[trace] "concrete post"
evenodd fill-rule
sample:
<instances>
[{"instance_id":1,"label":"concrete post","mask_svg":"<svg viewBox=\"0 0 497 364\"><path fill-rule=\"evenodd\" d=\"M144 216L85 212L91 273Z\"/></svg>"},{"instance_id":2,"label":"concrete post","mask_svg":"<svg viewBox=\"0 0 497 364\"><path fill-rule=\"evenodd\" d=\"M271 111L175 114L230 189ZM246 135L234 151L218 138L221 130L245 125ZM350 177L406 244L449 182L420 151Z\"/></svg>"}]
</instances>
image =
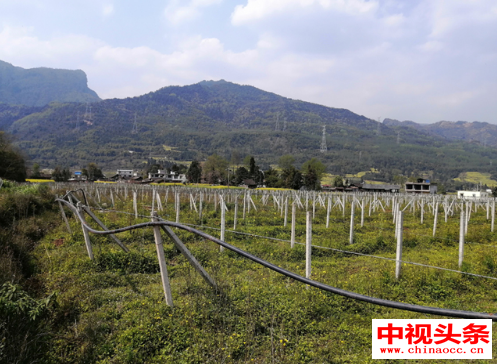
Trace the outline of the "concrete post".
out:
<instances>
[{"instance_id":1,"label":"concrete post","mask_svg":"<svg viewBox=\"0 0 497 364\"><path fill-rule=\"evenodd\" d=\"M163 244L160 232L160 226L153 226L156 249L159 263L160 271L163 287L166 303L167 305L172 307L173 303L171 290L164 253ZM152 221L158 221L156 214L152 216Z\"/></svg>"},{"instance_id":2,"label":"concrete post","mask_svg":"<svg viewBox=\"0 0 497 364\"><path fill-rule=\"evenodd\" d=\"M237 224L238 205L238 195L235 199L234 216L234 223L233 230L236 230Z\"/></svg>"},{"instance_id":3,"label":"concrete post","mask_svg":"<svg viewBox=\"0 0 497 364\"><path fill-rule=\"evenodd\" d=\"M400 278L401 268L403 238L403 213L402 211L398 211L397 225L398 227L397 241L396 258L396 268L395 273L397 281Z\"/></svg>"},{"instance_id":4,"label":"concrete post","mask_svg":"<svg viewBox=\"0 0 497 364\"><path fill-rule=\"evenodd\" d=\"M311 276L311 264L312 242L312 221L311 212L307 210L306 217L306 269L305 267L306 273L306 278L310 278Z\"/></svg>"},{"instance_id":5,"label":"concrete post","mask_svg":"<svg viewBox=\"0 0 497 364\"><path fill-rule=\"evenodd\" d=\"M59 206L62 216L63 219L65 223L69 233L72 235L72 231L71 229L67 218L62 205L61 202L58 202Z\"/></svg>"},{"instance_id":6,"label":"concrete post","mask_svg":"<svg viewBox=\"0 0 497 364\"><path fill-rule=\"evenodd\" d=\"M491 232L494 232L495 213L495 197L492 201L491 218Z\"/></svg>"},{"instance_id":7,"label":"concrete post","mask_svg":"<svg viewBox=\"0 0 497 364\"><path fill-rule=\"evenodd\" d=\"M327 208L326 219L326 228L329 228L329 223L331 207L331 198L332 197L328 196Z\"/></svg>"},{"instance_id":8,"label":"concrete post","mask_svg":"<svg viewBox=\"0 0 497 364\"><path fill-rule=\"evenodd\" d=\"M294 201L292 204L292 214L291 233L291 248L294 248L295 242L295 234L296 216L296 206Z\"/></svg>"},{"instance_id":9,"label":"concrete post","mask_svg":"<svg viewBox=\"0 0 497 364\"><path fill-rule=\"evenodd\" d=\"M285 199L284 214L284 227L288 226L287 225L288 215L288 195Z\"/></svg>"},{"instance_id":10,"label":"concrete post","mask_svg":"<svg viewBox=\"0 0 497 364\"><path fill-rule=\"evenodd\" d=\"M78 203L78 210L81 216L82 220L82 227L85 243L90 260L94 260L94 255L93 255L91 243L88 230L87 229L85 223L85 217L80 203Z\"/></svg>"},{"instance_id":11,"label":"concrete post","mask_svg":"<svg viewBox=\"0 0 497 364\"><path fill-rule=\"evenodd\" d=\"M351 212L350 229L349 240L349 244L353 244L354 242L354 226L355 208L355 202L356 201L352 200L351 205Z\"/></svg>"},{"instance_id":12,"label":"concrete post","mask_svg":"<svg viewBox=\"0 0 497 364\"><path fill-rule=\"evenodd\" d=\"M176 206L176 223L179 223L180 217L180 196L179 192L176 192L175 197L176 195L176 202L175 200Z\"/></svg>"},{"instance_id":13,"label":"concrete post","mask_svg":"<svg viewBox=\"0 0 497 364\"><path fill-rule=\"evenodd\" d=\"M465 213L463 209L461 209L460 224L459 245L459 260L458 265L460 270L461 270L463 261L464 252L465 232Z\"/></svg>"},{"instance_id":14,"label":"concrete post","mask_svg":"<svg viewBox=\"0 0 497 364\"><path fill-rule=\"evenodd\" d=\"M135 191L133 191L133 206L135 214L135 219L139 218L138 217L137 200L137 192Z\"/></svg>"},{"instance_id":15,"label":"concrete post","mask_svg":"<svg viewBox=\"0 0 497 364\"><path fill-rule=\"evenodd\" d=\"M164 231L171 239L177 248L197 271L207 283L216 289L218 287L214 281L203 268L201 265L191 253L183 243L172 230L169 226L161 226Z\"/></svg>"},{"instance_id":16,"label":"concrete post","mask_svg":"<svg viewBox=\"0 0 497 364\"><path fill-rule=\"evenodd\" d=\"M220 240L225 241L225 206L224 199L222 195L220 195L221 213L221 229ZM224 248L223 246L220 246L220 252L223 252Z\"/></svg>"},{"instance_id":17,"label":"concrete post","mask_svg":"<svg viewBox=\"0 0 497 364\"><path fill-rule=\"evenodd\" d=\"M438 211L439 203L437 202L434 209L434 220L433 233L433 237L435 237L436 233L438 218Z\"/></svg>"}]
</instances>

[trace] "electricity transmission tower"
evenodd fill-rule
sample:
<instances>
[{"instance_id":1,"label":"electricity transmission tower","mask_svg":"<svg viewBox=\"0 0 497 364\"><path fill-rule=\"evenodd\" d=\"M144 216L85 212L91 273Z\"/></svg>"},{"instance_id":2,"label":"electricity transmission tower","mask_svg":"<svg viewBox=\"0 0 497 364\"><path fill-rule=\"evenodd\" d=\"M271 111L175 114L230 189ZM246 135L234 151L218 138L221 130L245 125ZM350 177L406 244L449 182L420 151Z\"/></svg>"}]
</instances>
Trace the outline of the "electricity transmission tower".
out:
<instances>
[{"instance_id":1,"label":"electricity transmission tower","mask_svg":"<svg viewBox=\"0 0 497 364\"><path fill-rule=\"evenodd\" d=\"M400 144L400 131L398 131L397 138L397 144Z\"/></svg>"},{"instance_id":2,"label":"electricity transmission tower","mask_svg":"<svg viewBox=\"0 0 497 364\"><path fill-rule=\"evenodd\" d=\"M322 141L321 140L320 152L323 153L327 152L326 134L326 127L324 124L323 128Z\"/></svg>"},{"instance_id":3,"label":"electricity transmission tower","mask_svg":"<svg viewBox=\"0 0 497 364\"><path fill-rule=\"evenodd\" d=\"M80 127L79 122L79 110L77 113L77 118L76 122L75 131L79 131Z\"/></svg>"},{"instance_id":4,"label":"electricity transmission tower","mask_svg":"<svg viewBox=\"0 0 497 364\"><path fill-rule=\"evenodd\" d=\"M136 112L135 114L134 121L132 131L131 133L133 134L137 134L138 132L137 117Z\"/></svg>"}]
</instances>

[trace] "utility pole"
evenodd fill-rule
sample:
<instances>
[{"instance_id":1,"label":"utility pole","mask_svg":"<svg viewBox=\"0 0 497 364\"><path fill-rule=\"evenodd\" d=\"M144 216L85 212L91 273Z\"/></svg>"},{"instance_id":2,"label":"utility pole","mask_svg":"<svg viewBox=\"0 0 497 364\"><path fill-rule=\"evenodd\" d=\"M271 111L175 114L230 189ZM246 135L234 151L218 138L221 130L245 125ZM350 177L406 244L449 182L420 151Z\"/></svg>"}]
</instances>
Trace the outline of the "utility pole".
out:
<instances>
[{"instance_id":1,"label":"utility pole","mask_svg":"<svg viewBox=\"0 0 497 364\"><path fill-rule=\"evenodd\" d=\"M322 139L320 148L320 152L323 153L327 152L326 134L326 127L324 124L323 128Z\"/></svg>"}]
</instances>

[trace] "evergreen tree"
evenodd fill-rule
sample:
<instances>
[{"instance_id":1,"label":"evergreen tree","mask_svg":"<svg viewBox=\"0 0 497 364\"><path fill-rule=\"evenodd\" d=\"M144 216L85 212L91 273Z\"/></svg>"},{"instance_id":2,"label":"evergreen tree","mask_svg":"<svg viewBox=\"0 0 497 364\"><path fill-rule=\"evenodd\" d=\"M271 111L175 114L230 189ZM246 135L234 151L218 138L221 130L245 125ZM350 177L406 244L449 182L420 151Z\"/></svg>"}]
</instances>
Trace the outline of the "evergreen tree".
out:
<instances>
[{"instance_id":1,"label":"evergreen tree","mask_svg":"<svg viewBox=\"0 0 497 364\"><path fill-rule=\"evenodd\" d=\"M303 185L303 181L302 180L303 178L301 172L297 170L295 170L295 172L293 176L293 179L291 183L290 187L295 190L300 190Z\"/></svg>"},{"instance_id":2,"label":"evergreen tree","mask_svg":"<svg viewBox=\"0 0 497 364\"><path fill-rule=\"evenodd\" d=\"M202 168L200 164L197 160L193 160L187 172L186 176L189 182L192 183L199 183L201 179L202 173Z\"/></svg>"},{"instance_id":3,"label":"evergreen tree","mask_svg":"<svg viewBox=\"0 0 497 364\"><path fill-rule=\"evenodd\" d=\"M244 167L241 167L237 169L235 173L235 184L238 185L242 184L242 183L245 179L249 179L250 177L249 171Z\"/></svg>"},{"instance_id":4,"label":"evergreen tree","mask_svg":"<svg viewBox=\"0 0 497 364\"><path fill-rule=\"evenodd\" d=\"M313 166L309 165L308 165L306 173L304 176L304 186L309 190L319 190L320 188L320 182L318 178L318 173L317 175L316 171Z\"/></svg>"},{"instance_id":5,"label":"evergreen tree","mask_svg":"<svg viewBox=\"0 0 497 364\"><path fill-rule=\"evenodd\" d=\"M89 163L87 167L88 175L89 180L96 180L103 177L103 174L101 170L96 163Z\"/></svg>"},{"instance_id":6,"label":"evergreen tree","mask_svg":"<svg viewBox=\"0 0 497 364\"><path fill-rule=\"evenodd\" d=\"M249 172L252 177L255 178L256 174L258 169L255 163L255 160L253 156L250 158L249 167Z\"/></svg>"}]
</instances>

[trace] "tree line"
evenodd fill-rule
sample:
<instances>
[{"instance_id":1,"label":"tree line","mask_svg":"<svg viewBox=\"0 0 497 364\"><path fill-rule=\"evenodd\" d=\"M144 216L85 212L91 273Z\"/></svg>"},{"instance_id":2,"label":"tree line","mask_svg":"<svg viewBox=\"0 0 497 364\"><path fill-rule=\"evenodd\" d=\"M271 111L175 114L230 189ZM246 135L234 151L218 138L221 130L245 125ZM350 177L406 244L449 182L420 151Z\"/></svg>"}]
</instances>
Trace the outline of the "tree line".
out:
<instances>
[{"instance_id":1,"label":"tree line","mask_svg":"<svg viewBox=\"0 0 497 364\"><path fill-rule=\"evenodd\" d=\"M326 169L324 164L318 158L312 158L304 163L299 170L295 166L295 158L291 155L285 155L279 158L278 163L278 168L272 168L271 166L265 170L261 169L253 156L247 156L241 164L238 157L232 158L231 162L216 154L213 154L207 158L204 163L194 160L189 167L186 174L189 183L197 183L204 182L212 184L233 185L238 185L250 183L268 187L293 189L297 190L303 188L310 190L319 190L321 187L321 178Z\"/></svg>"}]
</instances>

